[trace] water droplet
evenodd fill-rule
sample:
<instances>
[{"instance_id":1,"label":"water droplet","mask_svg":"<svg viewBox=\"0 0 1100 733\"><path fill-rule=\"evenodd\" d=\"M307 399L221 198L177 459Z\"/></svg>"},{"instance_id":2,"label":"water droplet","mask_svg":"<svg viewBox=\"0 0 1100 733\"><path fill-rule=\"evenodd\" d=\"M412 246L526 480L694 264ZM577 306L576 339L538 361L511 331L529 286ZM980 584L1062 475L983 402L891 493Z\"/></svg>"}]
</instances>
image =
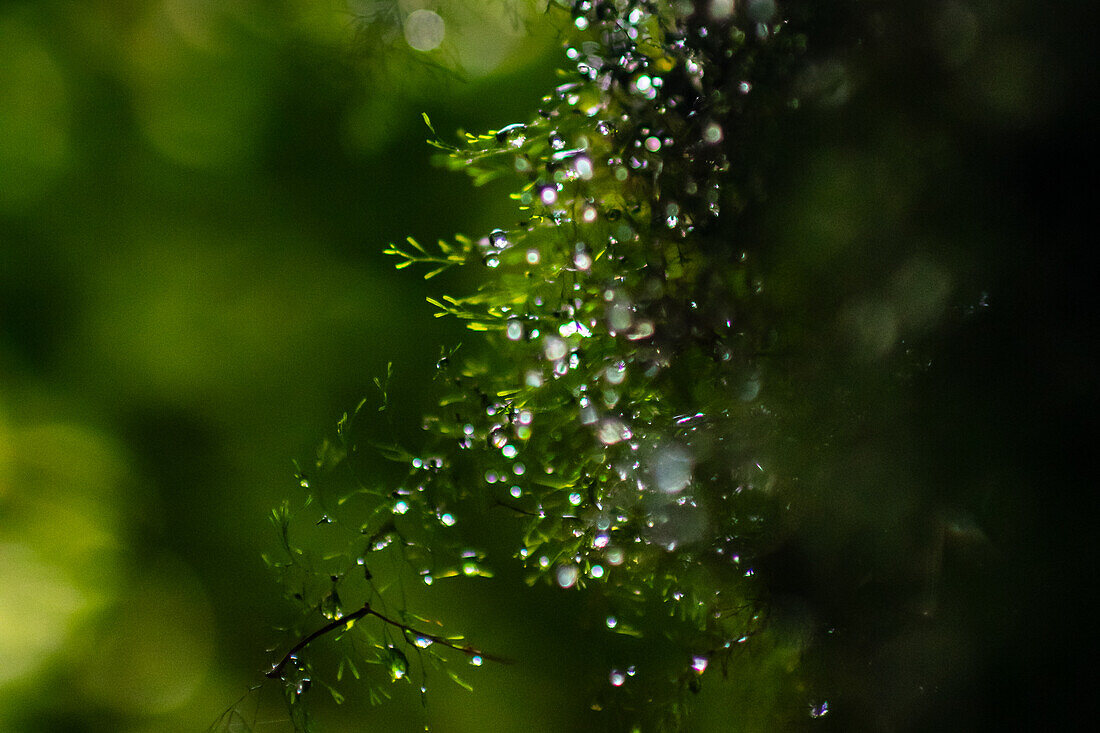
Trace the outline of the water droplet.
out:
<instances>
[{"instance_id":1,"label":"water droplet","mask_svg":"<svg viewBox=\"0 0 1100 733\"><path fill-rule=\"evenodd\" d=\"M633 320L633 309L629 304L622 302L615 302L608 308L608 321L611 332L625 331L631 327Z\"/></svg>"},{"instance_id":2,"label":"water droplet","mask_svg":"<svg viewBox=\"0 0 1100 733\"><path fill-rule=\"evenodd\" d=\"M595 579L599 579L603 577L605 573L605 569L600 564L595 564L590 568L589 573L590 577Z\"/></svg>"},{"instance_id":3,"label":"water droplet","mask_svg":"<svg viewBox=\"0 0 1100 733\"><path fill-rule=\"evenodd\" d=\"M526 139L526 126L522 123L516 123L505 126L496 132L496 140L501 143L506 143L512 147L518 148L522 146Z\"/></svg>"},{"instance_id":4,"label":"water droplet","mask_svg":"<svg viewBox=\"0 0 1100 733\"><path fill-rule=\"evenodd\" d=\"M613 547L608 549L606 555L608 563L616 566L621 564L624 559L624 552L619 548Z\"/></svg>"},{"instance_id":5,"label":"water droplet","mask_svg":"<svg viewBox=\"0 0 1100 733\"><path fill-rule=\"evenodd\" d=\"M606 368L605 373L605 379L611 384L616 385L620 384L624 381L626 373L626 364L622 361L620 361Z\"/></svg>"},{"instance_id":6,"label":"water droplet","mask_svg":"<svg viewBox=\"0 0 1100 733\"><path fill-rule=\"evenodd\" d=\"M652 322L648 320L641 320L636 323L634 330L626 336L630 340L642 340L651 337L654 332L654 326Z\"/></svg>"},{"instance_id":7,"label":"water droplet","mask_svg":"<svg viewBox=\"0 0 1100 733\"><path fill-rule=\"evenodd\" d=\"M518 462L513 465L512 470L514 475L519 476L523 475L526 469L525 464L521 462Z\"/></svg>"},{"instance_id":8,"label":"water droplet","mask_svg":"<svg viewBox=\"0 0 1100 733\"><path fill-rule=\"evenodd\" d=\"M582 500L582 495L578 492L572 492L569 496L569 503L574 506L576 506L580 504Z\"/></svg>"},{"instance_id":9,"label":"water droplet","mask_svg":"<svg viewBox=\"0 0 1100 733\"><path fill-rule=\"evenodd\" d=\"M695 655L692 659L691 667L697 674L701 674L706 670L709 661L707 657L699 655Z\"/></svg>"},{"instance_id":10,"label":"water droplet","mask_svg":"<svg viewBox=\"0 0 1100 733\"><path fill-rule=\"evenodd\" d=\"M660 150L662 146L661 140L653 135L645 139L644 144L646 149L651 152L656 152Z\"/></svg>"},{"instance_id":11,"label":"water droplet","mask_svg":"<svg viewBox=\"0 0 1100 733\"><path fill-rule=\"evenodd\" d=\"M583 180L590 180L594 174L594 170L592 162L587 156L581 155L574 160L573 168L576 176Z\"/></svg>"},{"instance_id":12,"label":"water droplet","mask_svg":"<svg viewBox=\"0 0 1100 733\"><path fill-rule=\"evenodd\" d=\"M393 513L401 515L405 514L409 510L409 506L407 502L403 500L398 500L394 505L392 509Z\"/></svg>"},{"instance_id":13,"label":"water droplet","mask_svg":"<svg viewBox=\"0 0 1100 733\"><path fill-rule=\"evenodd\" d=\"M613 615L609 615L606 619L606 624L608 629L613 629L617 627L618 623L617 618Z\"/></svg>"},{"instance_id":14,"label":"water droplet","mask_svg":"<svg viewBox=\"0 0 1100 733\"><path fill-rule=\"evenodd\" d=\"M579 574L579 569L574 565L563 565L558 568L556 574L556 579L559 586L564 589L572 587L577 581Z\"/></svg>"},{"instance_id":15,"label":"water droplet","mask_svg":"<svg viewBox=\"0 0 1100 733\"><path fill-rule=\"evenodd\" d=\"M599 532L593 539L592 544L595 549L602 549L606 547L610 540L610 535L606 532Z\"/></svg>"},{"instance_id":16,"label":"water droplet","mask_svg":"<svg viewBox=\"0 0 1100 733\"><path fill-rule=\"evenodd\" d=\"M421 636L417 636L414 643L418 647L422 649L426 648L432 645L433 641L427 637Z\"/></svg>"},{"instance_id":17,"label":"water droplet","mask_svg":"<svg viewBox=\"0 0 1100 733\"><path fill-rule=\"evenodd\" d=\"M735 0L711 0L709 8L710 17L714 20L722 20L728 18L733 14L735 7Z\"/></svg>"},{"instance_id":18,"label":"water droplet","mask_svg":"<svg viewBox=\"0 0 1100 733\"><path fill-rule=\"evenodd\" d=\"M664 493L673 494L678 493L684 489L691 481L693 469L693 458L690 452L682 446L675 444L670 444L661 447L656 454L653 476L657 488Z\"/></svg>"},{"instance_id":19,"label":"water droplet","mask_svg":"<svg viewBox=\"0 0 1100 733\"><path fill-rule=\"evenodd\" d=\"M522 495L522 491L521 486L515 485L510 488L510 495L514 498L520 498Z\"/></svg>"},{"instance_id":20,"label":"water droplet","mask_svg":"<svg viewBox=\"0 0 1100 733\"><path fill-rule=\"evenodd\" d=\"M600 422L597 432L597 438L605 445L610 446L632 437L632 433L628 427L620 420L612 418L608 418Z\"/></svg>"},{"instance_id":21,"label":"water droplet","mask_svg":"<svg viewBox=\"0 0 1100 733\"><path fill-rule=\"evenodd\" d=\"M609 675L609 680L612 685L617 687L621 686L625 683L626 677L625 673L616 669L612 669Z\"/></svg>"},{"instance_id":22,"label":"water droplet","mask_svg":"<svg viewBox=\"0 0 1100 733\"><path fill-rule=\"evenodd\" d=\"M516 456L518 451L516 447L510 444L504 446L502 450L502 454L507 458L512 458Z\"/></svg>"},{"instance_id":23,"label":"water droplet","mask_svg":"<svg viewBox=\"0 0 1100 733\"><path fill-rule=\"evenodd\" d=\"M449 513L445 513L440 515L439 519L442 524L449 527L454 525L456 521L454 516Z\"/></svg>"},{"instance_id":24,"label":"water droplet","mask_svg":"<svg viewBox=\"0 0 1100 733\"><path fill-rule=\"evenodd\" d=\"M703 131L703 139L708 143L715 144L721 142L724 136L722 128L717 122L712 122L707 124Z\"/></svg>"},{"instance_id":25,"label":"water droplet","mask_svg":"<svg viewBox=\"0 0 1100 733\"><path fill-rule=\"evenodd\" d=\"M811 704L809 712L811 718L820 718L826 715L829 711L829 705L828 701L823 701L818 704Z\"/></svg>"},{"instance_id":26,"label":"water droplet","mask_svg":"<svg viewBox=\"0 0 1100 733\"><path fill-rule=\"evenodd\" d=\"M551 185L546 185L539 188L539 199L544 205L549 206L555 203L558 198L558 192L556 187Z\"/></svg>"},{"instance_id":27,"label":"water droplet","mask_svg":"<svg viewBox=\"0 0 1100 733\"><path fill-rule=\"evenodd\" d=\"M469 661L471 665L476 666L482 666L484 660L483 660L482 656L476 654L471 656Z\"/></svg>"},{"instance_id":28,"label":"water droplet","mask_svg":"<svg viewBox=\"0 0 1100 733\"><path fill-rule=\"evenodd\" d=\"M536 249L532 248L527 251L526 256L526 260L529 264L534 265L540 263L540 252Z\"/></svg>"},{"instance_id":29,"label":"water droplet","mask_svg":"<svg viewBox=\"0 0 1100 733\"><path fill-rule=\"evenodd\" d=\"M404 23L404 34L409 46L418 51L426 52L434 50L440 46L445 36L445 24L443 18L432 10L418 9L409 14Z\"/></svg>"},{"instance_id":30,"label":"water droplet","mask_svg":"<svg viewBox=\"0 0 1100 733\"><path fill-rule=\"evenodd\" d=\"M567 352L567 345L564 340L555 336L549 335L544 338L543 349L546 360L556 361L564 357Z\"/></svg>"},{"instance_id":31,"label":"water droplet","mask_svg":"<svg viewBox=\"0 0 1100 733\"><path fill-rule=\"evenodd\" d=\"M408 671L408 661L404 653L400 650L390 645L387 649L389 659L388 670L393 681L399 680L405 677Z\"/></svg>"},{"instance_id":32,"label":"water droplet","mask_svg":"<svg viewBox=\"0 0 1100 733\"><path fill-rule=\"evenodd\" d=\"M506 335L509 340L516 341L522 338L524 334L524 329L522 323L517 320L513 319L508 321L506 328Z\"/></svg>"}]
</instances>

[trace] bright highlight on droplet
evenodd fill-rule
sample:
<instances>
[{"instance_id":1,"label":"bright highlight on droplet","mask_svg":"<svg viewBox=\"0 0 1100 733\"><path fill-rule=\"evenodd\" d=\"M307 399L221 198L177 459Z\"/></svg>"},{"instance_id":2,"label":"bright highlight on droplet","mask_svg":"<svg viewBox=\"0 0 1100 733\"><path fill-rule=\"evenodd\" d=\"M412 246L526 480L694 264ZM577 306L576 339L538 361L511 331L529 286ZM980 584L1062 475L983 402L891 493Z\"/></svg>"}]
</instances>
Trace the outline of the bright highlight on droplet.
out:
<instances>
[{"instance_id":1,"label":"bright highlight on droplet","mask_svg":"<svg viewBox=\"0 0 1100 733\"><path fill-rule=\"evenodd\" d=\"M564 357L567 351L567 345L565 341L554 336L547 336L544 341L544 354L546 358L551 361L555 361Z\"/></svg>"},{"instance_id":2,"label":"bright highlight on droplet","mask_svg":"<svg viewBox=\"0 0 1100 733\"><path fill-rule=\"evenodd\" d=\"M566 565L557 568L556 578L560 587L565 588L570 588L576 583L579 573L579 569L574 565Z\"/></svg>"},{"instance_id":3,"label":"bright highlight on droplet","mask_svg":"<svg viewBox=\"0 0 1100 733\"><path fill-rule=\"evenodd\" d=\"M708 665L708 657L697 655L693 657L691 668L698 674L702 674L706 669Z\"/></svg>"},{"instance_id":4,"label":"bright highlight on droplet","mask_svg":"<svg viewBox=\"0 0 1100 733\"><path fill-rule=\"evenodd\" d=\"M404 30L406 40L413 49L424 52L431 51L439 47L443 40L445 33L445 24L442 18L434 11L423 9L413 11L406 19Z\"/></svg>"}]
</instances>

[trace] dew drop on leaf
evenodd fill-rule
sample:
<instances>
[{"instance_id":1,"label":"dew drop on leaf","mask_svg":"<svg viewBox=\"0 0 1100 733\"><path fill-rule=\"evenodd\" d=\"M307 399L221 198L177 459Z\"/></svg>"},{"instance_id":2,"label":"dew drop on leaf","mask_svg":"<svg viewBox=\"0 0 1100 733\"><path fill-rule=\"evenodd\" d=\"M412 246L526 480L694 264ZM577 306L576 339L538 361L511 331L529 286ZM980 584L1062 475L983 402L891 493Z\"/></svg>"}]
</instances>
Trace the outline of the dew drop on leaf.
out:
<instances>
[{"instance_id":1,"label":"dew drop on leaf","mask_svg":"<svg viewBox=\"0 0 1100 733\"><path fill-rule=\"evenodd\" d=\"M579 573L577 566L571 565L564 565L558 568L556 574L556 578L558 585L564 589L572 587L577 581Z\"/></svg>"}]
</instances>

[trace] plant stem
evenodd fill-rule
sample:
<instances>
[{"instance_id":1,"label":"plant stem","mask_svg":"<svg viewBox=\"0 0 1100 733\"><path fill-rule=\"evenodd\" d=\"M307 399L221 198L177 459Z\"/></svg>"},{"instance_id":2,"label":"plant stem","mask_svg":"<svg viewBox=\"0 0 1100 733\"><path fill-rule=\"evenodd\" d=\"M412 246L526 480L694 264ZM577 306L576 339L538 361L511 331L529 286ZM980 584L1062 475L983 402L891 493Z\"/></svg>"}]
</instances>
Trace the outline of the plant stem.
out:
<instances>
[{"instance_id":1,"label":"plant stem","mask_svg":"<svg viewBox=\"0 0 1100 733\"><path fill-rule=\"evenodd\" d=\"M358 609L333 620L302 639L269 671L264 674L269 678L280 678L286 666L296 654L316 639L335 630L342 628L367 615L374 616L387 624L446 647L459 651L471 656L475 655L497 663L512 664L512 660L483 652L470 645L462 645L438 635L419 631L410 626L390 618L372 608L368 602Z\"/></svg>"}]
</instances>

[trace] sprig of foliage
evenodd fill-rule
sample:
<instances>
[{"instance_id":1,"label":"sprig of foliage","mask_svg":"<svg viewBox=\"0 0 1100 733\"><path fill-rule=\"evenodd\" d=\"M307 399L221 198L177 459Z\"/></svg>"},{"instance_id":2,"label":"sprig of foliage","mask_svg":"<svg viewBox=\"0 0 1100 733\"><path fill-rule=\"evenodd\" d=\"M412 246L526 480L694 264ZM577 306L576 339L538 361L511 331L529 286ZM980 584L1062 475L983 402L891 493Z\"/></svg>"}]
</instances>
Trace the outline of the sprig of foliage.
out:
<instances>
[{"instance_id":1,"label":"sprig of foliage","mask_svg":"<svg viewBox=\"0 0 1100 733\"><path fill-rule=\"evenodd\" d=\"M435 141L448 167L468 173L476 185L497 178L518 179L516 226L429 250L411 238L385 252L403 259L398 268L423 264L428 279L451 267L474 268L484 285L474 295L428 299L436 308L484 335L485 351L463 363L441 359L440 412L426 421L428 438L417 451L387 445L376 452L405 470L395 479L362 477L359 445L346 419L338 432L339 444L322 447L315 468L324 483L341 474L355 488L332 503L314 478L300 478L321 515L319 545L337 549L318 556L294 544L286 507L274 513L286 558L271 564L308 617L322 616L327 623L304 637L270 672L285 681L293 710L316 669L307 654L320 637L339 635L350 670L360 661L379 664L396 683L410 679L410 649L421 668L450 669L455 651L477 662L494 658L456 637L424 632L404 603L403 577L412 573L429 586L440 578L489 576L485 553L469 547L454 525L493 507L507 507L518 528L515 554L531 581L600 592L613 612L600 621L610 632L662 651L609 669L597 706L622 710L630 726L678 727L686 693L698 691L703 674L744 660L749 646L769 665L782 659L784 694L803 705L794 649L778 649L776 639L767 640L767 606L754 574L753 559L780 531L790 483L779 458L775 409L764 387L772 378L767 355L775 337L753 260L738 244L738 216L761 192L751 145L793 106L789 81L806 41L778 16L773 3L727 4L629 0L584 0L549 8L568 11L570 69L533 119L462 139L457 147Z\"/></svg>"}]
</instances>

